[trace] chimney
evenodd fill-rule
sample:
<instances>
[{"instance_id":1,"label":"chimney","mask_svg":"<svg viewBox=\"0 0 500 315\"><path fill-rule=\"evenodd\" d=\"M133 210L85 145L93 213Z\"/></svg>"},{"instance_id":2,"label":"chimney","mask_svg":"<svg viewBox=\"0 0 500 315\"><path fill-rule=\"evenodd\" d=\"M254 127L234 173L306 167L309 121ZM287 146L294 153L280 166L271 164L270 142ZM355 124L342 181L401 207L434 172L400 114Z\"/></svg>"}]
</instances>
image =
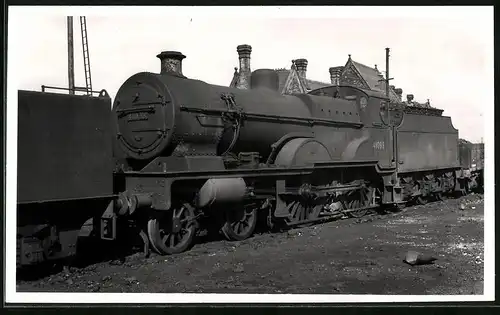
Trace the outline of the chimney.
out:
<instances>
[{"instance_id":1,"label":"chimney","mask_svg":"<svg viewBox=\"0 0 500 315\"><path fill-rule=\"evenodd\" d=\"M297 71L298 74L301 78L306 79L306 75L308 62L307 59L304 59L303 58L295 60L295 63Z\"/></svg>"},{"instance_id":2,"label":"chimney","mask_svg":"<svg viewBox=\"0 0 500 315\"><path fill-rule=\"evenodd\" d=\"M329 71L332 85L340 85L340 77L342 73L343 69L343 67L341 66L339 67L333 67L329 68Z\"/></svg>"},{"instance_id":3,"label":"chimney","mask_svg":"<svg viewBox=\"0 0 500 315\"><path fill-rule=\"evenodd\" d=\"M245 44L237 46L237 52L239 56L239 68L240 74L238 80L238 87L244 89L248 89L250 86L250 81L249 83L251 72L250 59L252 48L250 45Z\"/></svg>"},{"instance_id":4,"label":"chimney","mask_svg":"<svg viewBox=\"0 0 500 315\"><path fill-rule=\"evenodd\" d=\"M397 95L400 102L402 101L402 97L403 91L401 88L397 88L394 90L396 94Z\"/></svg>"},{"instance_id":5,"label":"chimney","mask_svg":"<svg viewBox=\"0 0 500 315\"><path fill-rule=\"evenodd\" d=\"M182 60L187 57L180 52L174 51L164 51L157 55L161 62L161 74L169 74L176 75L181 77L185 77L182 72Z\"/></svg>"},{"instance_id":6,"label":"chimney","mask_svg":"<svg viewBox=\"0 0 500 315\"><path fill-rule=\"evenodd\" d=\"M251 72L250 61L250 56L252 51L252 47L249 45L243 44L245 45L241 45L237 46L237 51L239 56L240 72Z\"/></svg>"}]
</instances>

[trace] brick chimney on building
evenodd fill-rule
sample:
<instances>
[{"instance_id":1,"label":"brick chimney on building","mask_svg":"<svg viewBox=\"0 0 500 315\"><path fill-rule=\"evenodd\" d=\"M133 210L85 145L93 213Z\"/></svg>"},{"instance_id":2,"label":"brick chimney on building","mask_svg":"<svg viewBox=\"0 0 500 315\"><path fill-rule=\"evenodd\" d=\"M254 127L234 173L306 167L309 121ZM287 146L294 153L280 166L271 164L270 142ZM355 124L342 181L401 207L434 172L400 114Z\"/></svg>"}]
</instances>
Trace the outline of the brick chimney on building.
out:
<instances>
[{"instance_id":1,"label":"brick chimney on building","mask_svg":"<svg viewBox=\"0 0 500 315\"><path fill-rule=\"evenodd\" d=\"M237 52L239 56L239 64L240 68L239 71L238 88L243 89L250 89L250 84L251 68L250 61L252 46L244 44L237 46Z\"/></svg>"},{"instance_id":2,"label":"brick chimney on building","mask_svg":"<svg viewBox=\"0 0 500 315\"><path fill-rule=\"evenodd\" d=\"M407 94L407 103L409 104L413 103L414 95L412 94Z\"/></svg>"},{"instance_id":3,"label":"brick chimney on building","mask_svg":"<svg viewBox=\"0 0 500 315\"><path fill-rule=\"evenodd\" d=\"M295 60L295 64L297 71L298 74L302 79L306 79L307 67L308 63L307 59L301 58L302 59L297 59Z\"/></svg>"},{"instance_id":4,"label":"brick chimney on building","mask_svg":"<svg viewBox=\"0 0 500 315\"><path fill-rule=\"evenodd\" d=\"M340 77L342 73L343 69L343 67L341 66L339 67L333 67L329 68L329 71L332 85L340 85Z\"/></svg>"},{"instance_id":5,"label":"brick chimney on building","mask_svg":"<svg viewBox=\"0 0 500 315\"><path fill-rule=\"evenodd\" d=\"M393 90L395 91L395 92L398 97L399 101L402 102L402 98L403 90L401 88L397 88Z\"/></svg>"}]
</instances>

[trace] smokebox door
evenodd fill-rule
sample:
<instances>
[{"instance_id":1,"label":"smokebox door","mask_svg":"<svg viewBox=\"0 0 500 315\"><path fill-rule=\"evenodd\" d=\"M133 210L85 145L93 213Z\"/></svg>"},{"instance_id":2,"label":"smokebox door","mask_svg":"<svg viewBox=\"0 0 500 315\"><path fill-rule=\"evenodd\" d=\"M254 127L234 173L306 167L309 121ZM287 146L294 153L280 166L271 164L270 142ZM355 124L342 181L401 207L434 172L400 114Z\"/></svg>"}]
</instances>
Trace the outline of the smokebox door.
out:
<instances>
[{"instance_id":1,"label":"smokebox door","mask_svg":"<svg viewBox=\"0 0 500 315\"><path fill-rule=\"evenodd\" d=\"M162 90L152 82L144 82L137 81L133 82L129 82L121 90L115 101L115 112L117 120L118 139L126 153L134 158L141 159L148 159L156 156L166 149L169 143L175 115L169 94L158 92Z\"/></svg>"}]
</instances>

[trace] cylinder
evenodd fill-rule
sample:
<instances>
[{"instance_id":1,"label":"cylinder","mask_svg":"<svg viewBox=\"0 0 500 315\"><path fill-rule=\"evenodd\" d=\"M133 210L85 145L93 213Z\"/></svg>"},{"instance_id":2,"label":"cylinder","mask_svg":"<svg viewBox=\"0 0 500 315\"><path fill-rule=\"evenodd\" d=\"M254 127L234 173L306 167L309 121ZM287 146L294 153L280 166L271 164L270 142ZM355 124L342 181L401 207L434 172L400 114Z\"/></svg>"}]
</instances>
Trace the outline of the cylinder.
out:
<instances>
[{"instance_id":1,"label":"cylinder","mask_svg":"<svg viewBox=\"0 0 500 315\"><path fill-rule=\"evenodd\" d=\"M252 72L251 79L251 89L266 88L275 91L279 91L279 79L278 74L275 70L269 69L259 69Z\"/></svg>"},{"instance_id":2,"label":"cylinder","mask_svg":"<svg viewBox=\"0 0 500 315\"><path fill-rule=\"evenodd\" d=\"M215 179L211 179L207 180L200 190L198 194L197 202L197 206L201 208L205 207L210 206L216 203L235 202L241 201L245 197L246 191L246 186L245 181L241 178L219 178Z\"/></svg>"}]
</instances>

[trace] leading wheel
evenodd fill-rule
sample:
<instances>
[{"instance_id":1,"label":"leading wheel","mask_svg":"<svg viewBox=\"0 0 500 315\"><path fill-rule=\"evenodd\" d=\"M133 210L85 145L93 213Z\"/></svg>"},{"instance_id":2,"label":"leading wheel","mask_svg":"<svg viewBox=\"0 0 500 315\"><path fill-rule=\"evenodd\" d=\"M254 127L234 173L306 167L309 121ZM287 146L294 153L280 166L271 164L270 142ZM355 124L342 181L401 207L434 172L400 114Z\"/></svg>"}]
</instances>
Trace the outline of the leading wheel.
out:
<instances>
[{"instance_id":1,"label":"leading wheel","mask_svg":"<svg viewBox=\"0 0 500 315\"><path fill-rule=\"evenodd\" d=\"M161 213L157 216L149 220L147 227L148 237L154 250L161 255L168 255L180 253L185 251L192 245L196 231L195 216L193 207L188 204L185 204L177 208Z\"/></svg>"},{"instance_id":2,"label":"leading wheel","mask_svg":"<svg viewBox=\"0 0 500 315\"><path fill-rule=\"evenodd\" d=\"M255 230L257 222L257 207L254 205L246 205L233 209L227 209L225 216L225 222L222 228L222 232L227 239L231 241L239 241L244 240L248 238L252 235Z\"/></svg>"}]
</instances>

